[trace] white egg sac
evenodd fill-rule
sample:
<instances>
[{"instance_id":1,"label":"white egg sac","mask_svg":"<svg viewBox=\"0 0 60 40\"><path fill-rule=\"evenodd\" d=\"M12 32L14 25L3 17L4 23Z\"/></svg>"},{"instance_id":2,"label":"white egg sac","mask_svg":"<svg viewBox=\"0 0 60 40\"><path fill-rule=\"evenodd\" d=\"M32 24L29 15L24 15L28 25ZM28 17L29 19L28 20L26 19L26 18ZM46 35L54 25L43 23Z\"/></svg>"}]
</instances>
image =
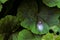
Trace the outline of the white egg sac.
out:
<instances>
[{"instance_id":1,"label":"white egg sac","mask_svg":"<svg viewBox=\"0 0 60 40\"><path fill-rule=\"evenodd\" d=\"M39 31L42 31L43 29L43 24L40 22L38 22L37 27Z\"/></svg>"}]
</instances>

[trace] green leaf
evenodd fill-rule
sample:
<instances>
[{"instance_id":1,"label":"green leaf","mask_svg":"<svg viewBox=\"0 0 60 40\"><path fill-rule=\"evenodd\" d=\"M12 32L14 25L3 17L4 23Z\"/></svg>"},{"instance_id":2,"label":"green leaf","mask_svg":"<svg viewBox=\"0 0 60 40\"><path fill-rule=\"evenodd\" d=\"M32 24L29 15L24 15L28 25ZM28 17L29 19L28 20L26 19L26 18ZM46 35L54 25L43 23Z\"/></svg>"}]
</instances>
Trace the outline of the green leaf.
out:
<instances>
[{"instance_id":1,"label":"green leaf","mask_svg":"<svg viewBox=\"0 0 60 40\"><path fill-rule=\"evenodd\" d=\"M48 33L42 37L42 40L54 40L54 35L49 33Z\"/></svg>"},{"instance_id":2,"label":"green leaf","mask_svg":"<svg viewBox=\"0 0 60 40\"><path fill-rule=\"evenodd\" d=\"M33 39L33 35L31 34L32 33L27 30L23 30L19 33L18 38L18 40L29 40Z\"/></svg>"},{"instance_id":3,"label":"green leaf","mask_svg":"<svg viewBox=\"0 0 60 40\"><path fill-rule=\"evenodd\" d=\"M10 36L8 40L18 40L18 33L15 33L11 35Z\"/></svg>"},{"instance_id":4,"label":"green leaf","mask_svg":"<svg viewBox=\"0 0 60 40\"><path fill-rule=\"evenodd\" d=\"M48 18L46 22L51 26L58 25L59 24L59 20L60 12L56 10L57 11L53 11L52 14L48 16Z\"/></svg>"},{"instance_id":5,"label":"green leaf","mask_svg":"<svg viewBox=\"0 0 60 40\"><path fill-rule=\"evenodd\" d=\"M18 20L15 16L9 15L6 16L0 20L0 33L4 33L13 32L19 27L18 24L19 26L19 21Z\"/></svg>"},{"instance_id":6,"label":"green leaf","mask_svg":"<svg viewBox=\"0 0 60 40\"><path fill-rule=\"evenodd\" d=\"M34 35L34 38L31 40L41 40L42 37L39 35Z\"/></svg>"},{"instance_id":7,"label":"green leaf","mask_svg":"<svg viewBox=\"0 0 60 40\"><path fill-rule=\"evenodd\" d=\"M1 3L5 3L7 0L0 0Z\"/></svg>"},{"instance_id":8,"label":"green leaf","mask_svg":"<svg viewBox=\"0 0 60 40\"><path fill-rule=\"evenodd\" d=\"M50 7L55 7L56 5L59 9L60 7L60 0L43 0L43 3L46 5Z\"/></svg>"},{"instance_id":9,"label":"green leaf","mask_svg":"<svg viewBox=\"0 0 60 40\"><path fill-rule=\"evenodd\" d=\"M51 27L51 28L55 33L59 31L59 27L56 25L52 26Z\"/></svg>"},{"instance_id":10,"label":"green leaf","mask_svg":"<svg viewBox=\"0 0 60 40\"><path fill-rule=\"evenodd\" d=\"M45 7L42 7L41 13L38 14L39 19L42 20L43 23L44 29L42 32L38 30L36 21L39 21L34 19L38 18L36 17L36 18L33 18L31 16L29 18L25 18L23 21L21 21L21 26L23 26L24 28L27 28L28 30L31 30L32 32L36 34L44 34L48 32L49 28L48 24L47 23L45 23L45 21L42 20L42 19L46 20L48 16L47 15L48 15L48 12L47 12L48 10L47 11ZM42 16L42 19L41 19ZM43 11L45 11L43 12ZM27 16L28 16L28 15Z\"/></svg>"},{"instance_id":11,"label":"green leaf","mask_svg":"<svg viewBox=\"0 0 60 40\"><path fill-rule=\"evenodd\" d=\"M48 33L42 37L42 40L60 40L60 35L56 35L49 33Z\"/></svg>"},{"instance_id":12,"label":"green leaf","mask_svg":"<svg viewBox=\"0 0 60 40\"><path fill-rule=\"evenodd\" d=\"M57 3L57 7L60 8L60 1Z\"/></svg>"},{"instance_id":13,"label":"green leaf","mask_svg":"<svg viewBox=\"0 0 60 40\"><path fill-rule=\"evenodd\" d=\"M48 6L51 7L55 7L56 6L57 0L43 0L43 3Z\"/></svg>"},{"instance_id":14,"label":"green leaf","mask_svg":"<svg viewBox=\"0 0 60 40\"><path fill-rule=\"evenodd\" d=\"M10 36L9 40L41 40L41 37L42 36L33 34L28 30L25 29L21 31L13 34Z\"/></svg>"},{"instance_id":15,"label":"green leaf","mask_svg":"<svg viewBox=\"0 0 60 40\"><path fill-rule=\"evenodd\" d=\"M29 31L30 29L33 33L38 34L44 34L48 32L49 31L49 27L47 23L45 22L48 16L47 17L48 13L48 9L47 9L44 7L42 7L42 11L41 9L40 13L38 13L38 19L37 18L36 20L37 16L33 17L35 16L29 16L29 18L27 18L28 14L26 17L26 19L25 17L23 21L21 21L21 26L28 29ZM38 20L42 20L42 25L44 26L44 30L43 31L39 31L37 27L37 23L39 23L35 21L39 21ZM44 12L43 13L43 11L44 11ZM36 17L36 18L35 19L35 17ZM41 19L41 18L42 18L43 19Z\"/></svg>"},{"instance_id":16,"label":"green leaf","mask_svg":"<svg viewBox=\"0 0 60 40\"><path fill-rule=\"evenodd\" d=\"M41 33L40 32L37 28L37 23L35 22L39 20L37 20L37 15L39 15L40 16L38 12L38 9L36 1L32 0L34 1L31 0L29 1L25 0L27 1L23 1L19 7L18 10L17 16L20 21L22 22L20 23L22 27L27 28L27 29L32 31L32 32L37 34L43 34L48 32L49 28L47 24L45 23L43 23L44 27L44 30L47 32L42 31ZM45 17L45 16L44 15L44 17ZM39 19L40 19L40 18L39 17ZM44 22L44 21L43 20L43 22ZM46 29L46 27L47 27L47 28Z\"/></svg>"},{"instance_id":17,"label":"green leaf","mask_svg":"<svg viewBox=\"0 0 60 40\"><path fill-rule=\"evenodd\" d=\"M32 20L32 21L28 19L25 19L25 20L21 22L21 24L24 28L28 28L27 29L32 31L33 33L38 34L44 34L48 32L49 31L49 27L44 21L42 22L43 28L42 32L40 29L38 29L36 22L37 21Z\"/></svg>"},{"instance_id":18,"label":"green leaf","mask_svg":"<svg viewBox=\"0 0 60 40\"><path fill-rule=\"evenodd\" d=\"M49 12L50 9L46 7L43 5L42 6L40 11L39 9L39 15L38 13L39 20L41 18L45 21L46 21L49 15L48 16Z\"/></svg>"},{"instance_id":19,"label":"green leaf","mask_svg":"<svg viewBox=\"0 0 60 40\"><path fill-rule=\"evenodd\" d=\"M47 7L44 6L44 4L41 8L41 9L38 15L39 19L42 18L43 20L44 21L50 26L58 25L59 23L60 10L56 9L51 9Z\"/></svg>"},{"instance_id":20,"label":"green leaf","mask_svg":"<svg viewBox=\"0 0 60 40\"><path fill-rule=\"evenodd\" d=\"M39 12L38 11L38 9L37 4L35 0L23 0L25 1L21 2L21 4L18 8L18 9L17 13L18 11L17 16L21 22L22 21L26 18L28 19L31 18L35 19L35 13Z\"/></svg>"},{"instance_id":21,"label":"green leaf","mask_svg":"<svg viewBox=\"0 0 60 40\"><path fill-rule=\"evenodd\" d=\"M58 0L57 5L58 8L60 8L60 0Z\"/></svg>"},{"instance_id":22,"label":"green leaf","mask_svg":"<svg viewBox=\"0 0 60 40\"><path fill-rule=\"evenodd\" d=\"M60 40L60 35L57 35L55 38L55 40Z\"/></svg>"},{"instance_id":23,"label":"green leaf","mask_svg":"<svg viewBox=\"0 0 60 40\"><path fill-rule=\"evenodd\" d=\"M12 37L11 35L12 40L32 40L34 38L32 34L30 34L32 33L27 30L26 29L22 30L22 31L12 35Z\"/></svg>"}]
</instances>

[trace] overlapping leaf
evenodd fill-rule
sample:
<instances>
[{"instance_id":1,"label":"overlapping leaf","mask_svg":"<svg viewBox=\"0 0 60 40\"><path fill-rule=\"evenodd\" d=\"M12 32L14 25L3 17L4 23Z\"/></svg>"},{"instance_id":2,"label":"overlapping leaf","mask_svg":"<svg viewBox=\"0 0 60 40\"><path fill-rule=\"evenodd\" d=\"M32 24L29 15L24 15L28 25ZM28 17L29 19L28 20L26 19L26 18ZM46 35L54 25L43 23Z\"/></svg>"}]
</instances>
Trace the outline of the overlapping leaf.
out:
<instances>
[{"instance_id":1,"label":"overlapping leaf","mask_svg":"<svg viewBox=\"0 0 60 40\"><path fill-rule=\"evenodd\" d=\"M18 27L18 23L19 23L17 18L15 16L7 15L7 16L1 19L0 22L0 33L7 33L13 31L15 31Z\"/></svg>"},{"instance_id":2,"label":"overlapping leaf","mask_svg":"<svg viewBox=\"0 0 60 40\"><path fill-rule=\"evenodd\" d=\"M60 35L56 35L49 33L48 33L42 37L42 40L60 40Z\"/></svg>"},{"instance_id":3,"label":"overlapping leaf","mask_svg":"<svg viewBox=\"0 0 60 40\"><path fill-rule=\"evenodd\" d=\"M21 21L21 25L25 28L27 28L27 29L32 31L33 33L38 34L44 34L48 32L49 31L49 27L45 22L41 22L44 24L42 24L43 26L43 30L41 31L42 30L38 29L36 22L37 21L30 21L29 19L25 19L22 23Z\"/></svg>"},{"instance_id":4,"label":"overlapping leaf","mask_svg":"<svg viewBox=\"0 0 60 40\"><path fill-rule=\"evenodd\" d=\"M34 35L34 38L31 40L41 40L42 37L39 35Z\"/></svg>"},{"instance_id":5,"label":"overlapping leaf","mask_svg":"<svg viewBox=\"0 0 60 40\"><path fill-rule=\"evenodd\" d=\"M19 21L23 21L26 17L27 19L31 18L36 19L34 17L36 16L34 14L38 12L37 4L35 0L24 0L19 7L18 10L17 17L21 20Z\"/></svg>"},{"instance_id":6,"label":"overlapping leaf","mask_svg":"<svg viewBox=\"0 0 60 40\"><path fill-rule=\"evenodd\" d=\"M48 8L43 5L42 6L39 11L38 18L39 16L39 20L41 18L45 21L46 21L49 15L48 16L49 12L49 8Z\"/></svg>"},{"instance_id":7,"label":"overlapping leaf","mask_svg":"<svg viewBox=\"0 0 60 40\"><path fill-rule=\"evenodd\" d=\"M43 0L43 3L50 7L55 7L56 5L59 9L60 7L60 0Z\"/></svg>"},{"instance_id":8,"label":"overlapping leaf","mask_svg":"<svg viewBox=\"0 0 60 40\"><path fill-rule=\"evenodd\" d=\"M42 36L33 34L29 31L25 29L21 31L11 35L9 39L10 40L60 40L60 35L56 35L49 33L45 34L47 35Z\"/></svg>"},{"instance_id":9,"label":"overlapping leaf","mask_svg":"<svg viewBox=\"0 0 60 40\"><path fill-rule=\"evenodd\" d=\"M43 3L50 7L52 7L56 6L57 0L43 0Z\"/></svg>"},{"instance_id":10,"label":"overlapping leaf","mask_svg":"<svg viewBox=\"0 0 60 40\"><path fill-rule=\"evenodd\" d=\"M60 8L60 0L57 0L57 7Z\"/></svg>"},{"instance_id":11,"label":"overlapping leaf","mask_svg":"<svg viewBox=\"0 0 60 40\"><path fill-rule=\"evenodd\" d=\"M51 27L52 27L59 24L60 11L60 10L56 9L50 9L44 6L42 6L42 7L39 14L38 13L39 18L41 18ZM60 30L59 29L58 25L57 27L54 31L54 28L53 30L54 32L58 32L55 30Z\"/></svg>"},{"instance_id":12,"label":"overlapping leaf","mask_svg":"<svg viewBox=\"0 0 60 40\"><path fill-rule=\"evenodd\" d=\"M49 33L48 33L42 37L42 40L55 40L54 35Z\"/></svg>"},{"instance_id":13,"label":"overlapping leaf","mask_svg":"<svg viewBox=\"0 0 60 40\"><path fill-rule=\"evenodd\" d=\"M10 40L41 40L41 37L39 35L35 35L33 34L29 31L25 29L21 31L12 35L11 36L9 39Z\"/></svg>"},{"instance_id":14,"label":"overlapping leaf","mask_svg":"<svg viewBox=\"0 0 60 40\"><path fill-rule=\"evenodd\" d=\"M59 24L59 20L60 12L56 10L54 11L53 11L51 15L50 14L47 21L49 25L53 26L54 25L58 25Z\"/></svg>"},{"instance_id":15,"label":"overlapping leaf","mask_svg":"<svg viewBox=\"0 0 60 40\"><path fill-rule=\"evenodd\" d=\"M41 17L47 24L51 26L56 25L60 24L59 23L60 10L56 9L50 9L44 6L42 6L42 7L39 14L38 13L39 19Z\"/></svg>"},{"instance_id":16,"label":"overlapping leaf","mask_svg":"<svg viewBox=\"0 0 60 40\"><path fill-rule=\"evenodd\" d=\"M43 21L43 25L44 25L44 31L42 31L42 32L40 31L40 33L37 28L37 24L36 21L39 21L39 20L37 20L37 15L38 15L38 8L37 8L37 3L33 0L33 1L30 1L30 2L28 0L21 3L21 5L19 6L18 13L17 13L17 16L21 22L21 26L23 26L24 28L27 28L28 30L31 30L33 33L36 33L36 34L44 34L44 33L47 33L49 29L48 25ZM41 16L39 15L39 16ZM28 2L27 1L28 1ZM29 3L28 2L29 2ZM39 18L40 19L40 18ZM42 19L41 20L42 20Z\"/></svg>"},{"instance_id":17,"label":"overlapping leaf","mask_svg":"<svg viewBox=\"0 0 60 40\"><path fill-rule=\"evenodd\" d=\"M27 30L21 30L23 31L19 32L18 36L18 40L29 40L33 39L33 35L31 34L32 33Z\"/></svg>"},{"instance_id":18,"label":"overlapping leaf","mask_svg":"<svg viewBox=\"0 0 60 40\"><path fill-rule=\"evenodd\" d=\"M12 40L31 40L33 37L31 33L27 30L22 30L21 32L14 34L11 36Z\"/></svg>"}]
</instances>

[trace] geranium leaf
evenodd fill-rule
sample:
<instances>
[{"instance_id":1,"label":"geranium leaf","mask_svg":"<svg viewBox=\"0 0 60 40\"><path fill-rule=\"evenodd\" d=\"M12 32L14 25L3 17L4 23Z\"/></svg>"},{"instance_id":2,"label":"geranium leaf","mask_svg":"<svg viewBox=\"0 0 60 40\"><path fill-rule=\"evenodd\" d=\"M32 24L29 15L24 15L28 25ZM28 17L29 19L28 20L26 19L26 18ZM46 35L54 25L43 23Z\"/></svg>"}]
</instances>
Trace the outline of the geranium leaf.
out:
<instances>
[{"instance_id":1,"label":"geranium leaf","mask_svg":"<svg viewBox=\"0 0 60 40\"><path fill-rule=\"evenodd\" d=\"M10 39L15 40L32 40L34 38L32 34L30 34L32 33L25 29L20 32L13 34Z\"/></svg>"}]
</instances>

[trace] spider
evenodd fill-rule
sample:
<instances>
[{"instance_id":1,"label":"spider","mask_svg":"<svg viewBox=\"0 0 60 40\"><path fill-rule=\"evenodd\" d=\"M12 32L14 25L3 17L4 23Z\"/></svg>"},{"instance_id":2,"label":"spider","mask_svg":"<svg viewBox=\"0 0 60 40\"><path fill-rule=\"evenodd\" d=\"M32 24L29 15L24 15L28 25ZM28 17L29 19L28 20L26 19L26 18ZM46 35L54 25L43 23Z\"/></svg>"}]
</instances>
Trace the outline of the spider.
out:
<instances>
[{"instance_id":1,"label":"spider","mask_svg":"<svg viewBox=\"0 0 60 40\"><path fill-rule=\"evenodd\" d=\"M37 24L37 27L39 31L42 31L43 29L43 25L41 21L40 20Z\"/></svg>"}]
</instances>

